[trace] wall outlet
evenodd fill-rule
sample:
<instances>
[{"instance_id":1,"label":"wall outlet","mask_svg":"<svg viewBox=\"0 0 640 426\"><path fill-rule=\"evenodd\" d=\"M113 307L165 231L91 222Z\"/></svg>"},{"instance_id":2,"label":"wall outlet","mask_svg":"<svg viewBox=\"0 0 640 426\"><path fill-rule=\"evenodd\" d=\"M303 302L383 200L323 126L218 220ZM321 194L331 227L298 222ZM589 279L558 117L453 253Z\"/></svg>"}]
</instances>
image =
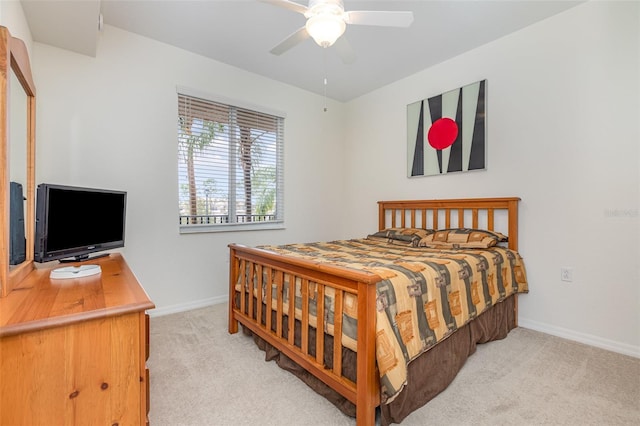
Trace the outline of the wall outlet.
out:
<instances>
[{"instance_id":1,"label":"wall outlet","mask_svg":"<svg viewBox=\"0 0 640 426\"><path fill-rule=\"evenodd\" d=\"M567 282L572 282L573 280L573 268L571 267L562 267L561 270L561 280Z\"/></svg>"}]
</instances>

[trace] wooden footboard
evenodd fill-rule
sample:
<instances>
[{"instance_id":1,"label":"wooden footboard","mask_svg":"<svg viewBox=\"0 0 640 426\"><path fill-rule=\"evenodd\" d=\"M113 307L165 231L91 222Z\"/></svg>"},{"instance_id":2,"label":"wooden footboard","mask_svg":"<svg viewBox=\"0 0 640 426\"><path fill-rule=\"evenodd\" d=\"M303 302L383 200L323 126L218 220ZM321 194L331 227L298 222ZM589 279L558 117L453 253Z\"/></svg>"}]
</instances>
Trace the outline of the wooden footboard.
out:
<instances>
[{"instance_id":1,"label":"wooden footboard","mask_svg":"<svg viewBox=\"0 0 640 426\"><path fill-rule=\"evenodd\" d=\"M356 405L358 425L373 425L375 421L375 409L379 404L380 392L375 357L375 340L376 284L381 278L374 274L318 264L298 259L285 258L263 250L230 244L230 274L229 333L237 333L239 322ZM335 291L333 335L333 366L329 369L324 363L325 341L321 338L315 338L315 356L311 355L309 349L309 283L316 285L317 299L317 312L324 312L324 296L329 288ZM357 298L358 313L357 348L357 374L355 383L342 375L342 320L346 293L350 293ZM300 282L301 304L301 340L296 343L294 337L295 322L294 303L289 303L288 287L284 285L286 279L290 283ZM325 330L324 315L317 315L316 330ZM283 333L285 319L287 322L287 333ZM275 315L276 323L271 322Z\"/></svg>"},{"instance_id":2,"label":"wooden footboard","mask_svg":"<svg viewBox=\"0 0 640 426\"><path fill-rule=\"evenodd\" d=\"M230 243L229 310L229 333L237 333L240 323L356 405L356 423L360 426L372 426L375 422L375 409L380 403L380 387L376 361L376 285L381 279L378 275L281 255L268 251ZM379 201L379 230L390 227L409 227L438 229L453 227L481 228L503 232L509 236L509 248L517 250L518 237L517 228L518 198L497 198L443 200ZM325 312L324 296L328 291L335 292L333 331L333 364L329 367L324 363L325 343L324 338L315 338L314 348L310 351L310 330L309 298L316 293L316 312ZM342 322L345 297L348 293L357 298L357 370L355 383L342 375ZM301 304L297 313L295 303L289 303L289 286L285 283L299 283ZM316 315L315 330L326 330L324 315ZM296 315L300 322L300 339L295 338Z\"/></svg>"}]
</instances>

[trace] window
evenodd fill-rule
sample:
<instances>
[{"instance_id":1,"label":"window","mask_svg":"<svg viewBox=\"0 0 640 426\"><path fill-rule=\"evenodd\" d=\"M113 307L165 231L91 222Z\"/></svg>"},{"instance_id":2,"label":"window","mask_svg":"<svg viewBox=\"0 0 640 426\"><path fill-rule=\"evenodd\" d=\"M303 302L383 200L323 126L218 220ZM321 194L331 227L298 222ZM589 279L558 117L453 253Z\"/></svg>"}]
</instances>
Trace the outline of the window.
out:
<instances>
[{"instance_id":1,"label":"window","mask_svg":"<svg viewBox=\"0 0 640 426\"><path fill-rule=\"evenodd\" d=\"M284 117L210 100L184 93L179 89L178 98L179 223L181 232L190 232L255 229L263 228L270 229L283 227L283 151Z\"/></svg>"}]
</instances>

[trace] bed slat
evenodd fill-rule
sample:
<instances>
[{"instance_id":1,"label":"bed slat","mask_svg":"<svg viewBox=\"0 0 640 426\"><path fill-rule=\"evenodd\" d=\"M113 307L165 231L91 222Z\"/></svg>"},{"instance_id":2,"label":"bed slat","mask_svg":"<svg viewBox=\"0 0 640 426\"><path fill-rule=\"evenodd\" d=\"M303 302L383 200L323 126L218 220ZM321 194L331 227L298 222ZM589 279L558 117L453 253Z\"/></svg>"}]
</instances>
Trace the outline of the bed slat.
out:
<instances>
[{"instance_id":1,"label":"bed slat","mask_svg":"<svg viewBox=\"0 0 640 426\"><path fill-rule=\"evenodd\" d=\"M343 291L336 291L335 297L334 316L334 336L342 336L343 301L344 293ZM334 374L341 376L342 368L342 344L341 339L334 339L333 348L333 369Z\"/></svg>"},{"instance_id":2,"label":"bed slat","mask_svg":"<svg viewBox=\"0 0 640 426\"><path fill-rule=\"evenodd\" d=\"M246 276L244 273L241 275L240 286L240 292L241 296L240 301L240 307L241 311L245 312L246 310L245 306L246 282ZM241 260L240 263L240 267L242 271L246 271L246 264L245 260Z\"/></svg>"},{"instance_id":3,"label":"bed slat","mask_svg":"<svg viewBox=\"0 0 640 426\"><path fill-rule=\"evenodd\" d=\"M263 265L257 265L257 278L256 301L256 307L262 307L263 301L263 294L262 290L263 286ZM256 309L256 319L258 323L262 323L262 309Z\"/></svg>"},{"instance_id":4,"label":"bed slat","mask_svg":"<svg viewBox=\"0 0 640 426\"><path fill-rule=\"evenodd\" d=\"M297 280L295 275L289 274L288 295L287 299L288 303L288 341L290 345L294 345L295 337L295 332L294 334L295 326L295 298L297 283L296 285ZM283 300L284 298L284 292L283 294Z\"/></svg>"},{"instance_id":5,"label":"bed slat","mask_svg":"<svg viewBox=\"0 0 640 426\"><path fill-rule=\"evenodd\" d=\"M254 285L256 277L255 275L256 269L254 265L250 265L249 274L246 281L247 283L247 294L251 296L255 294L254 291ZM247 297L248 301L248 311L254 319L254 297Z\"/></svg>"},{"instance_id":6,"label":"bed slat","mask_svg":"<svg viewBox=\"0 0 640 426\"><path fill-rule=\"evenodd\" d=\"M267 273L266 292L266 330L272 330L272 316L268 313L272 312L273 302L273 296L272 292L273 284L273 276L271 267L265 268ZM262 324L261 322L258 324Z\"/></svg>"},{"instance_id":7,"label":"bed slat","mask_svg":"<svg viewBox=\"0 0 640 426\"><path fill-rule=\"evenodd\" d=\"M324 320L324 314L316 315L317 321L316 348L316 361L318 364L322 364L324 359L324 339L319 338L322 334L325 329ZM325 285L317 285L317 313L324 313L325 307L324 293Z\"/></svg>"},{"instance_id":8,"label":"bed slat","mask_svg":"<svg viewBox=\"0 0 640 426\"><path fill-rule=\"evenodd\" d=\"M309 281L306 279L302 279L301 284L301 300L302 298L301 315L302 319L301 320L302 325L301 328L301 346L302 352L307 356L309 352L309 293L308 286L309 288Z\"/></svg>"},{"instance_id":9,"label":"bed slat","mask_svg":"<svg viewBox=\"0 0 640 426\"><path fill-rule=\"evenodd\" d=\"M276 285L277 307L277 312L283 313L283 294L284 290L283 289L284 275L284 271L277 271L276 276ZM276 334L278 337L282 336L283 324L283 315L278 315L276 318Z\"/></svg>"}]
</instances>

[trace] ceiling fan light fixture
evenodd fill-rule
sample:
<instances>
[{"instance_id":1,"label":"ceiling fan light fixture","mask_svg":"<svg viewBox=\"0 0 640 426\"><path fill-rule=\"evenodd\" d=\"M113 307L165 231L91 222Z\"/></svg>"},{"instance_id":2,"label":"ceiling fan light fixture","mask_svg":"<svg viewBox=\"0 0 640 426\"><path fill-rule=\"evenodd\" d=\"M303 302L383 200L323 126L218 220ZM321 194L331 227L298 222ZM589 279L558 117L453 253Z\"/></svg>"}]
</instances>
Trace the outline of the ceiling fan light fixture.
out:
<instances>
[{"instance_id":1,"label":"ceiling fan light fixture","mask_svg":"<svg viewBox=\"0 0 640 426\"><path fill-rule=\"evenodd\" d=\"M314 40L319 45L325 48L333 45L338 38L345 32L346 26L346 22L340 16L332 15L323 14L310 17L307 21L305 26L308 33Z\"/></svg>"},{"instance_id":2,"label":"ceiling fan light fixture","mask_svg":"<svg viewBox=\"0 0 640 426\"><path fill-rule=\"evenodd\" d=\"M308 0L308 7L303 6L300 2L291 0L259 0L267 3L302 14L307 20L305 26L298 29L269 51L275 55L279 55L309 38L313 38L318 45L325 48L332 46L344 34L347 25L360 25L394 27L409 27L413 20L413 13L409 11L379 11L375 10L345 11L343 0ZM355 56L345 39L336 51L345 64L353 63Z\"/></svg>"}]
</instances>

